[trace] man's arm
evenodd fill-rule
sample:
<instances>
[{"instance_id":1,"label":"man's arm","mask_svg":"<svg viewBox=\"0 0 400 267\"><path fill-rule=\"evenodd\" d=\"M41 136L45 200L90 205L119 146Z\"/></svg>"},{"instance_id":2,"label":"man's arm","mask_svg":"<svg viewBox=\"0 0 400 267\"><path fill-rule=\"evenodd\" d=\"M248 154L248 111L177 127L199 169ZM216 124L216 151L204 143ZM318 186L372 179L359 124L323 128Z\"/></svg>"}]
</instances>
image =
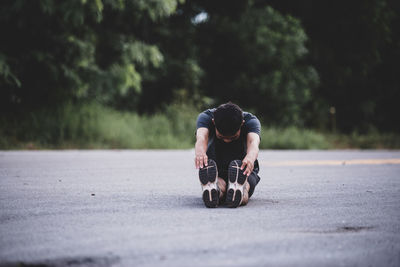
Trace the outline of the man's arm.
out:
<instances>
[{"instance_id":1,"label":"man's arm","mask_svg":"<svg viewBox=\"0 0 400 267\"><path fill-rule=\"evenodd\" d=\"M260 138L258 134L253 132L251 132L247 134L247 153L245 157L242 161L242 164L241 168L242 170L246 167L245 171L243 173L248 176L250 175L253 170L254 166L254 163L258 156L260 140Z\"/></svg>"},{"instance_id":2,"label":"man's arm","mask_svg":"<svg viewBox=\"0 0 400 267\"><path fill-rule=\"evenodd\" d=\"M199 168L203 168L203 166L207 166L208 158L206 152L207 152L208 140L209 132L208 128L207 128L202 127L197 129L196 135L195 152L195 165L197 169Z\"/></svg>"}]
</instances>

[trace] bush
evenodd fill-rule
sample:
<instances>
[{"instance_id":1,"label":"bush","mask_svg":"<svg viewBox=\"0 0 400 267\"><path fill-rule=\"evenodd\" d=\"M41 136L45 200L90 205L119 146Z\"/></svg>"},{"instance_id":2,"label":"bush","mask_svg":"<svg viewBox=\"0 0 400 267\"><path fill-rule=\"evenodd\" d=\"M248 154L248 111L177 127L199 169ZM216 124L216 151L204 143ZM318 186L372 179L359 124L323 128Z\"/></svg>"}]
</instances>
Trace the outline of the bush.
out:
<instances>
[{"instance_id":1,"label":"bush","mask_svg":"<svg viewBox=\"0 0 400 267\"><path fill-rule=\"evenodd\" d=\"M304 129L300 129L295 127L290 127L286 128L262 128L260 149L325 149L332 148L331 144L324 135L311 130Z\"/></svg>"},{"instance_id":2,"label":"bush","mask_svg":"<svg viewBox=\"0 0 400 267\"><path fill-rule=\"evenodd\" d=\"M335 143L335 147L340 148L347 148L370 149L400 149L400 135L393 133L380 133L376 131L372 131L366 134L361 134L354 132L349 135L334 135L329 138L332 139L332 143Z\"/></svg>"},{"instance_id":3,"label":"bush","mask_svg":"<svg viewBox=\"0 0 400 267\"><path fill-rule=\"evenodd\" d=\"M44 110L29 114L26 118L1 119L2 125L0 129L0 148L4 149L17 148L127 148L135 149L150 148L188 148L193 146L194 141L195 123L197 112L186 108L179 113L179 107L173 106L168 108L164 114L159 113L152 115L140 116L134 113L117 111L100 105L91 103L86 105L76 105L68 104L52 112Z\"/></svg>"},{"instance_id":4,"label":"bush","mask_svg":"<svg viewBox=\"0 0 400 267\"><path fill-rule=\"evenodd\" d=\"M195 140L196 119L199 112L195 108L187 104L177 104L165 107L164 111L151 115L139 115L135 113L118 111L95 103L91 103L84 105L67 104L52 111L46 109L21 116L0 116L0 149L39 149L43 148L54 149L76 148L81 149L101 148L136 149L184 149L193 148ZM396 134L384 134L376 131L362 135L355 133L348 135L320 133L314 130L291 127L286 128L262 127L260 149L317 149L350 148L372 149L381 148L400 148L400 136Z\"/></svg>"}]
</instances>

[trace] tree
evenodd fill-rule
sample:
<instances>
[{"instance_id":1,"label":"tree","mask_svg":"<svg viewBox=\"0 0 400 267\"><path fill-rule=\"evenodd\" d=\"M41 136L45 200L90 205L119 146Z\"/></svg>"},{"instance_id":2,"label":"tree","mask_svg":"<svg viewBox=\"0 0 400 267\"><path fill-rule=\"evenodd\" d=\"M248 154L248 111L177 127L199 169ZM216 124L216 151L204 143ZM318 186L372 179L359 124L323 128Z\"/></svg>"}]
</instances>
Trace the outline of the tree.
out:
<instances>
[{"instance_id":1,"label":"tree","mask_svg":"<svg viewBox=\"0 0 400 267\"><path fill-rule=\"evenodd\" d=\"M231 100L247 108L256 112L267 122L282 125L296 124L303 125L304 121L303 107L312 99L311 90L318 82L318 76L313 67L302 62L307 52L305 45L307 37L299 21L290 16L283 16L278 12L267 5L259 6L255 5L253 1L199 1L208 17L205 22L198 25L197 40L199 47L200 66L204 69L205 75L202 85L205 93L218 99L218 103Z\"/></svg>"},{"instance_id":2,"label":"tree","mask_svg":"<svg viewBox=\"0 0 400 267\"><path fill-rule=\"evenodd\" d=\"M130 94L141 95L143 73L148 66L156 68L160 66L163 57L158 47L147 42L146 25L154 24L176 11L177 0L127 0L123 1L99 0L74 0L61 2L53 0L5 0L0 3L0 29L5 38L0 44L0 85L2 89L0 94L2 111L27 111L44 106L51 108L66 102L94 99L102 103L113 104L120 98Z\"/></svg>"},{"instance_id":3,"label":"tree","mask_svg":"<svg viewBox=\"0 0 400 267\"><path fill-rule=\"evenodd\" d=\"M301 20L310 39L307 45L310 51L307 61L315 67L320 75L321 85L315 89L314 108L311 109L313 114L325 114L321 116L316 116L310 121L313 126L327 123L329 106L336 106L338 127L342 130L347 132L355 130L366 131L373 127L388 131L400 131L400 120L398 116L397 100L400 96L400 81L398 77L396 66L400 59L400 31L400 5L398 1L389 0L353 1L338 1L332 2L312 0L298 2L278 1L269 1L273 7L283 13L291 15Z\"/></svg>"}]
</instances>

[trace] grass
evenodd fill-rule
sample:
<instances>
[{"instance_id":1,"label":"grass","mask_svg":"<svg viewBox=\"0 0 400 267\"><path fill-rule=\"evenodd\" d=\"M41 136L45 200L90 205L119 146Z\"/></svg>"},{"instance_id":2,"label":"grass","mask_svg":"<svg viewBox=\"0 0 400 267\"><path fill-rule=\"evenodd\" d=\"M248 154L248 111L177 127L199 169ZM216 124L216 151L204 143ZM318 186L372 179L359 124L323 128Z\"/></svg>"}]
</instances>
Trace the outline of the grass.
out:
<instances>
[{"instance_id":1,"label":"grass","mask_svg":"<svg viewBox=\"0 0 400 267\"><path fill-rule=\"evenodd\" d=\"M336 135L330 135L329 138L331 143L334 148L342 148L365 149L400 149L400 134L388 133L380 133L375 131L367 134L360 134L355 132L349 135L338 134Z\"/></svg>"},{"instance_id":2,"label":"grass","mask_svg":"<svg viewBox=\"0 0 400 267\"><path fill-rule=\"evenodd\" d=\"M328 138L324 135L315 131L306 129L301 129L294 127L289 127L287 128L263 128L262 130L260 148L263 149L326 149L333 148Z\"/></svg>"},{"instance_id":3,"label":"grass","mask_svg":"<svg viewBox=\"0 0 400 267\"><path fill-rule=\"evenodd\" d=\"M158 148L162 149L177 148L191 148L194 141L195 118L190 117L191 111L176 112L177 106L169 107L165 113L148 116L140 116L134 113L122 112L95 104L80 106L67 105L53 112L41 111L30 114L27 118L10 120L2 119L0 131L0 149L23 149L30 148L41 149L92 148L130 148L139 149Z\"/></svg>"},{"instance_id":4,"label":"grass","mask_svg":"<svg viewBox=\"0 0 400 267\"><path fill-rule=\"evenodd\" d=\"M13 118L0 117L0 149L115 149L184 149L193 148L195 139L195 127L198 111L188 105L173 105L166 108L164 112L152 115L140 116L134 113L117 111L100 105L91 103L86 105L76 105L68 104L54 111L42 110L27 115L22 118L13 117ZM260 149L326 149L349 148L372 149L383 148L396 149L400 148L400 134L384 134L375 132L364 135L354 133L350 135L319 133L318 131L293 127L284 128L268 127L262 127Z\"/></svg>"}]
</instances>

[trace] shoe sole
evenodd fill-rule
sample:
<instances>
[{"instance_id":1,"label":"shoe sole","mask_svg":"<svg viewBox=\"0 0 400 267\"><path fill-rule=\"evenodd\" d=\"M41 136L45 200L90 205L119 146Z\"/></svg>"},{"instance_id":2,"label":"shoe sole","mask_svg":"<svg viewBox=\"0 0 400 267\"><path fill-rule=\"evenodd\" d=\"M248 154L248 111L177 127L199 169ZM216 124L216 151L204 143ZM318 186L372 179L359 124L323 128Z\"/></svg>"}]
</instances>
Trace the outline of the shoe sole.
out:
<instances>
[{"instance_id":1,"label":"shoe sole","mask_svg":"<svg viewBox=\"0 0 400 267\"><path fill-rule=\"evenodd\" d=\"M218 173L216 164L214 160L210 159L208 161L208 165L203 167L199 169L199 177L201 184L203 192L202 197L204 203L206 207L213 208L217 207L218 206L219 198L219 194L218 190L217 179Z\"/></svg>"},{"instance_id":2,"label":"shoe sole","mask_svg":"<svg viewBox=\"0 0 400 267\"><path fill-rule=\"evenodd\" d=\"M226 199L226 203L228 207L235 208L239 206L242 202L243 195L244 185L247 180L247 176L243 174L243 170L240 170L241 164L242 166L242 161L238 160L235 160L230 163L228 171L228 179L229 183L227 193Z\"/></svg>"}]
</instances>

